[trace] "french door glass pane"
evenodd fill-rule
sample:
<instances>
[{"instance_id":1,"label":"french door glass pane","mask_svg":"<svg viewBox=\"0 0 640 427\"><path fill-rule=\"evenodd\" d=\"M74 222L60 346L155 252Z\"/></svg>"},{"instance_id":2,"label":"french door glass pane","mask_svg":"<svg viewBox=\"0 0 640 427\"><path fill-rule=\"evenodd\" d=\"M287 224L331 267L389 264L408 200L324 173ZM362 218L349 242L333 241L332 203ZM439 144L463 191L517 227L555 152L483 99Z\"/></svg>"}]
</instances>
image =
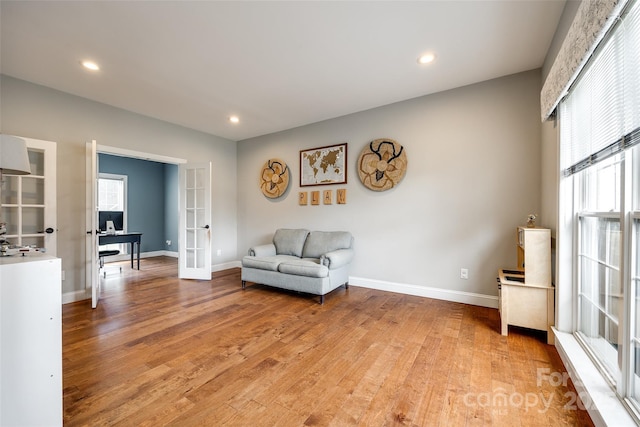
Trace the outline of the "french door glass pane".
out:
<instances>
[{"instance_id":1,"label":"french door glass pane","mask_svg":"<svg viewBox=\"0 0 640 427\"><path fill-rule=\"evenodd\" d=\"M32 149L28 151L29 162L30 162L31 175L43 177L45 174L45 155L43 151Z\"/></svg>"},{"instance_id":2,"label":"french door glass pane","mask_svg":"<svg viewBox=\"0 0 640 427\"><path fill-rule=\"evenodd\" d=\"M6 231L7 237L15 236L19 234L18 221L18 207L11 207L3 206L1 212L0 217L6 224Z\"/></svg>"},{"instance_id":3,"label":"french door glass pane","mask_svg":"<svg viewBox=\"0 0 640 427\"><path fill-rule=\"evenodd\" d=\"M2 185L2 189L1 194L2 198L1 203L3 205L13 205L19 203L19 188L20 178L17 176L3 175L2 180L4 181L0 185Z\"/></svg>"},{"instance_id":4,"label":"french door glass pane","mask_svg":"<svg viewBox=\"0 0 640 427\"><path fill-rule=\"evenodd\" d=\"M45 226L44 221L44 207L23 207L22 210L22 234L35 234L44 230Z\"/></svg>"},{"instance_id":5,"label":"french door glass pane","mask_svg":"<svg viewBox=\"0 0 640 427\"><path fill-rule=\"evenodd\" d=\"M193 250L187 249L186 252L186 259L185 261L187 268L195 268L195 253Z\"/></svg>"},{"instance_id":6,"label":"french door glass pane","mask_svg":"<svg viewBox=\"0 0 640 427\"><path fill-rule=\"evenodd\" d=\"M26 176L22 178L22 203L30 205L40 205L44 206L45 197L44 188L45 186L43 178L37 177Z\"/></svg>"},{"instance_id":7,"label":"french door glass pane","mask_svg":"<svg viewBox=\"0 0 640 427\"><path fill-rule=\"evenodd\" d=\"M43 236L30 236L26 237L22 237L22 245L29 246L34 246L38 248L40 248L44 247L45 239Z\"/></svg>"}]
</instances>

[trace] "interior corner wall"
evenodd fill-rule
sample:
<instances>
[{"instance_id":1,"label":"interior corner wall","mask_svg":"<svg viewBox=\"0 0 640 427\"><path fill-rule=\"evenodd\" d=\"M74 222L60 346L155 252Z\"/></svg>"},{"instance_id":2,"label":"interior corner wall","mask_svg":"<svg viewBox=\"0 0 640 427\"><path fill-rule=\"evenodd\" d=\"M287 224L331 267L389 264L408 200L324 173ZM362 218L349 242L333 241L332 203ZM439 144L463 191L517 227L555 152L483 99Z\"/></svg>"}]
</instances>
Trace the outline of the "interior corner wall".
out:
<instances>
[{"instance_id":1,"label":"interior corner wall","mask_svg":"<svg viewBox=\"0 0 640 427\"><path fill-rule=\"evenodd\" d=\"M212 255L212 264L220 264L236 260L237 247L236 234L237 224L236 199L236 142L144 116L0 74L0 132L57 142L57 217L58 241L57 254L62 260L65 279L62 283L63 293L73 293L82 294L85 290L85 253L86 239L85 212L85 143L95 139L101 145L116 147L146 153L183 159L192 162L212 161L213 176L225 179L212 179L212 227L213 245L222 249L222 256Z\"/></svg>"},{"instance_id":2,"label":"interior corner wall","mask_svg":"<svg viewBox=\"0 0 640 427\"><path fill-rule=\"evenodd\" d=\"M498 268L516 266L515 229L525 223L528 213L541 213L541 133L539 96L542 72L538 69L398 103L265 136L238 142L238 169L244 172L238 175L238 256L244 255L250 246L269 242L275 229L302 227L314 230L348 230L354 234L356 255L350 276L398 284L493 296L497 295L496 278ZM376 138L392 138L404 146L409 159L405 178L397 187L385 192L370 191L361 184L356 169L358 155L368 143ZM336 144L348 142L348 184L300 188L299 150ZM282 158L290 167L291 179L288 191L280 199L268 199L262 195L258 183L261 168L268 158ZM298 192L330 189L334 192L340 188L347 188L347 203L342 205L299 206ZM469 280L460 279L460 268L469 269Z\"/></svg>"},{"instance_id":3,"label":"interior corner wall","mask_svg":"<svg viewBox=\"0 0 640 427\"><path fill-rule=\"evenodd\" d=\"M175 226L179 221L179 177L177 165L169 164L165 164L165 178L164 187L165 193L164 200L165 204L164 208L165 216L164 232L165 250L174 253L178 253L178 230ZM166 243L168 240L170 243Z\"/></svg>"}]
</instances>

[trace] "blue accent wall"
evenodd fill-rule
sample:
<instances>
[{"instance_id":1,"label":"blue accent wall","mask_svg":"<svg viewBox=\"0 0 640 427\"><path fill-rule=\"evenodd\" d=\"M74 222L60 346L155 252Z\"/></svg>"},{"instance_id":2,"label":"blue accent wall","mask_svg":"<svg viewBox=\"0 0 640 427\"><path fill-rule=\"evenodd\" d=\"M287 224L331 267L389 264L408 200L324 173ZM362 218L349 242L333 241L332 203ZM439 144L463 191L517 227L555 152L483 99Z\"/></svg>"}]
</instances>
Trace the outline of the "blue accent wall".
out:
<instances>
[{"instance_id":1,"label":"blue accent wall","mask_svg":"<svg viewBox=\"0 0 640 427\"><path fill-rule=\"evenodd\" d=\"M143 232L141 251L148 252L166 250L177 250L178 226L178 167L157 162L103 154L99 154L99 173L108 173L128 176L127 201L127 231ZM171 247L167 247L166 240L171 240Z\"/></svg>"},{"instance_id":2,"label":"blue accent wall","mask_svg":"<svg viewBox=\"0 0 640 427\"><path fill-rule=\"evenodd\" d=\"M165 192L165 240L170 240L171 244L165 247L167 251L178 252L178 247L179 201L179 179L178 166L173 164L164 164L165 180L165 184L164 188Z\"/></svg>"}]
</instances>

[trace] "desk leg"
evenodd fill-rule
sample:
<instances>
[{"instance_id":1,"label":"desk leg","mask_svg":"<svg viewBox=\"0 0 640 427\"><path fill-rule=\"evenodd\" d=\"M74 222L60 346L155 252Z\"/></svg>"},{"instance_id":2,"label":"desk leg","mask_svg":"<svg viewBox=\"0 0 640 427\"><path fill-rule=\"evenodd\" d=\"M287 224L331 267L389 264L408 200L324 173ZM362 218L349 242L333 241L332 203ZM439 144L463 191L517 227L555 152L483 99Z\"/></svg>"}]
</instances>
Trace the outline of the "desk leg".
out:
<instances>
[{"instance_id":1,"label":"desk leg","mask_svg":"<svg viewBox=\"0 0 640 427\"><path fill-rule=\"evenodd\" d=\"M141 242L139 239L136 244L137 246L137 269L140 270L140 250Z\"/></svg>"},{"instance_id":2,"label":"desk leg","mask_svg":"<svg viewBox=\"0 0 640 427\"><path fill-rule=\"evenodd\" d=\"M134 267L134 255L135 243L136 242L132 241L130 243L130 249L131 265L132 270Z\"/></svg>"}]
</instances>

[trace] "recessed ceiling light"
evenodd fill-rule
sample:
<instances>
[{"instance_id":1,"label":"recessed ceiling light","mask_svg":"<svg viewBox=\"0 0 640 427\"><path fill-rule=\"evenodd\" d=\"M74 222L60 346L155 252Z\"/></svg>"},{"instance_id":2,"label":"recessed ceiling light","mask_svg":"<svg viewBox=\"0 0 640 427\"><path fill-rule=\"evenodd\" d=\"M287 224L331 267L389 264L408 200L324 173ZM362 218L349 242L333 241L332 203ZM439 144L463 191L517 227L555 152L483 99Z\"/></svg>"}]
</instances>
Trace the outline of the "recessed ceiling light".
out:
<instances>
[{"instance_id":1,"label":"recessed ceiling light","mask_svg":"<svg viewBox=\"0 0 640 427\"><path fill-rule=\"evenodd\" d=\"M234 116L230 116L229 119L230 122L236 124L240 122L238 121L240 121L238 116L232 115Z\"/></svg>"},{"instance_id":2,"label":"recessed ceiling light","mask_svg":"<svg viewBox=\"0 0 640 427\"><path fill-rule=\"evenodd\" d=\"M433 62L435 59L435 54L431 53L428 53L424 54L419 57L417 62L420 64L427 64Z\"/></svg>"},{"instance_id":3,"label":"recessed ceiling light","mask_svg":"<svg viewBox=\"0 0 640 427\"><path fill-rule=\"evenodd\" d=\"M87 60L83 61L80 63L86 68L93 71L98 71L100 68L95 62Z\"/></svg>"}]
</instances>

